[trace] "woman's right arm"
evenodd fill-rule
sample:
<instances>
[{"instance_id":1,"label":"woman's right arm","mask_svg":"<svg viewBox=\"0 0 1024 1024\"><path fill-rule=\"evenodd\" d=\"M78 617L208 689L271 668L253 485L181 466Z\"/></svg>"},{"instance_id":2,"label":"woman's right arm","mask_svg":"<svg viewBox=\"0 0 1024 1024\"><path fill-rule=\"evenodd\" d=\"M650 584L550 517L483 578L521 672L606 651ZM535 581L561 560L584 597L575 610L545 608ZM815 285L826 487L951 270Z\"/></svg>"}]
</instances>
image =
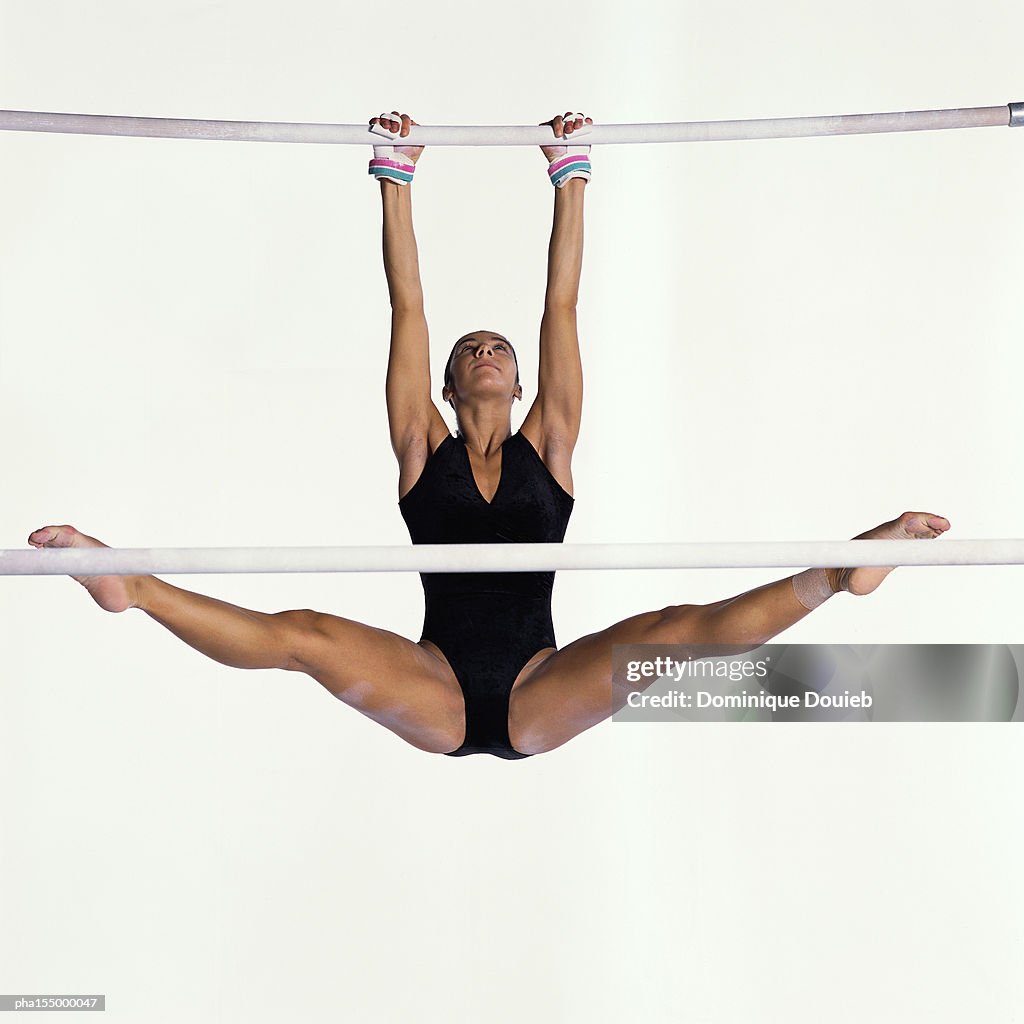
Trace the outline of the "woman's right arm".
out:
<instances>
[{"instance_id":1,"label":"woman's right arm","mask_svg":"<svg viewBox=\"0 0 1024 1024\"><path fill-rule=\"evenodd\" d=\"M386 398L392 446L400 465L400 493L404 493L418 478L431 449L429 442L433 437L435 448L449 431L430 396L429 341L412 219L411 186L382 180L380 184L383 210L383 256L392 310L392 324L386 384ZM403 124L403 133L408 134L408 126Z\"/></svg>"}]
</instances>

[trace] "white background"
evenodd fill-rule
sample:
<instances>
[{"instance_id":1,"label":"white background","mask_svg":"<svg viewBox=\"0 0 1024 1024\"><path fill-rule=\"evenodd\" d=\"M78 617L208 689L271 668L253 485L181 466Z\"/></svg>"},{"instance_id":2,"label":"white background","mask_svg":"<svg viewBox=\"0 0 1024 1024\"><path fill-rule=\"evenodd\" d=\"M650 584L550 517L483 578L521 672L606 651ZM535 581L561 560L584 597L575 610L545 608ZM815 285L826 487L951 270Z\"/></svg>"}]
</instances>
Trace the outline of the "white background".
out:
<instances>
[{"instance_id":1,"label":"white background","mask_svg":"<svg viewBox=\"0 0 1024 1024\"><path fill-rule=\"evenodd\" d=\"M863 1021L1011 1020L1021 998L1020 735L1010 726L601 726L554 753L519 763L422 755L297 674L234 671L202 658L140 612L107 616L66 578L0 580L0 992L107 993L109 1021ZM1019 469L1024 132L977 130L829 139L593 148L579 317L587 390L569 542L844 539L910 508L945 514L958 538L1022 536ZM19 548L37 526L70 523L114 546L404 544L383 396L390 306L381 260L379 187L365 174L370 149L12 134L0 136L0 547ZM395 106L425 124L535 124L573 107L606 124L996 105L1024 98L1016 3L716 4L343 5L320 2L64 3L0 5L0 106L12 109L228 119L360 123ZM416 170L414 209L438 403L442 363L457 336L484 327L516 343L530 400L553 199L538 149L432 148ZM1020 642L1020 573L1015 568L901 569L870 599L837 598L782 637L792 642ZM177 584L264 611L309 606L419 637L422 595L415 575L176 577ZM720 598L772 579L770 572L560 574L554 612L560 644L644 609Z\"/></svg>"}]
</instances>

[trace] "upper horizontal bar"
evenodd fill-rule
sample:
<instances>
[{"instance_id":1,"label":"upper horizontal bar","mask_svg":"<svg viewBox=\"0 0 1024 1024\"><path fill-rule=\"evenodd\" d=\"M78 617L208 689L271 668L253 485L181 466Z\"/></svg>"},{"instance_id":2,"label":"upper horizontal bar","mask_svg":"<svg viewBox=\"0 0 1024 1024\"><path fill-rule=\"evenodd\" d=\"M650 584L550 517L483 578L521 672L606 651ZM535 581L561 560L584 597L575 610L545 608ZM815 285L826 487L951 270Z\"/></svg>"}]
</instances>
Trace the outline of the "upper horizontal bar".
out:
<instances>
[{"instance_id":1,"label":"upper horizontal bar","mask_svg":"<svg viewBox=\"0 0 1024 1024\"><path fill-rule=\"evenodd\" d=\"M332 547L132 549L97 548L0 550L0 575L90 575L240 573L392 572L397 571L453 572L538 571L593 569L662 569L927 565L1024 564L1024 539L998 540L944 540L931 542L872 540L833 542L748 542L643 544L482 544L346 547Z\"/></svg>"},{"instance_id":2,"label":"upper horizontal bar","mask_svg":"<svg viewBox=\"0 0 1024 1024\"><path fill-rule=\"evenodd\" d=\"M1019 122L1013 113L1020 103L995 106L924 111L699 122L595 125L585 137L585 144L622 144L715 141L843 135L1004 126ZM231 141L388 145L387 140L369 131L369 125L225 121L34 112L4 110L0 112L0 130ZM553 143L552 128L545 126L419 126L414 126L400 144L446 146L536 146Z\"/></svg>"}]
</instances>

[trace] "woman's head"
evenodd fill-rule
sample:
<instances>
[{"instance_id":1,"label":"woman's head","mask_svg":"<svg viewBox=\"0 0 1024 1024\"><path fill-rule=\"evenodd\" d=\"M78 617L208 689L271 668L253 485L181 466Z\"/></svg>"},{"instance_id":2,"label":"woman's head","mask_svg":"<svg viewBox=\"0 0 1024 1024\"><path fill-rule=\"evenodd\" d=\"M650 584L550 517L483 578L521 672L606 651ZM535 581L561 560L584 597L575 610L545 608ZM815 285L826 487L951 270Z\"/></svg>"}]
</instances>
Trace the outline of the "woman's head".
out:
<instances>
[{"instance_id":1,"label":"woman's head","mask_svg":"<svg viewBox=\"0 0 1024 1024\"><path fill-rule=\"evenodd\" d=\"M444 371L444 399L456 409L455 398L477 395L483 397L507 396L509 402L522 395L519 379L518 361L513 346L502 336L490 331L480 330L463 336L453 346Z\"/></svg>"}]
</instances>

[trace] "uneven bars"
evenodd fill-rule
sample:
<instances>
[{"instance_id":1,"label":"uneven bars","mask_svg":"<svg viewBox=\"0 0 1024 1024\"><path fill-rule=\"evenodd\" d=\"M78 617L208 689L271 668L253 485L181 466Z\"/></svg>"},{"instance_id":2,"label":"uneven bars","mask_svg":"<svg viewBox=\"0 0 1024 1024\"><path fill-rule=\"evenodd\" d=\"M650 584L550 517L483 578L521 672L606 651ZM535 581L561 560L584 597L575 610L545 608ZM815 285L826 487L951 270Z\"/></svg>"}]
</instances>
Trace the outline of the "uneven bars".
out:
<instances>
[{"instance_id":1,"label":"uneven bars","mask_svg":"<svg viewBox=\"0 0 1024 1024\"><path fill-rule=\"evenodd\" d=\"M586 136L586 145L715 141L845 135L1004 126L1016 127L1024 124L1024 102L995 106L921 111L698 122L595 125ZM308 123L224 121L0 110L0 130L207 140L338 144L388 144L365 125ZM553 142L549 126L421 126L412 127L409 135L401 140L402 145L463 146L539 146Z\"/></svg>"},{"instance_id":2,"label":"uneven bars","mask_svg":"<svg viewBox=\"0 0 1024 1024\"><path fill-rule=\"evenodd\" d=\"M90 575L365 572L508 572L568 570L739 568L923 565L999 565L1024 563L1024 539L997 540L865 540L834 542L743 542L646 544L481 544L347 547L215 548L99 548L0 550L0 575Z\"/></svg>"}]
</instances>

